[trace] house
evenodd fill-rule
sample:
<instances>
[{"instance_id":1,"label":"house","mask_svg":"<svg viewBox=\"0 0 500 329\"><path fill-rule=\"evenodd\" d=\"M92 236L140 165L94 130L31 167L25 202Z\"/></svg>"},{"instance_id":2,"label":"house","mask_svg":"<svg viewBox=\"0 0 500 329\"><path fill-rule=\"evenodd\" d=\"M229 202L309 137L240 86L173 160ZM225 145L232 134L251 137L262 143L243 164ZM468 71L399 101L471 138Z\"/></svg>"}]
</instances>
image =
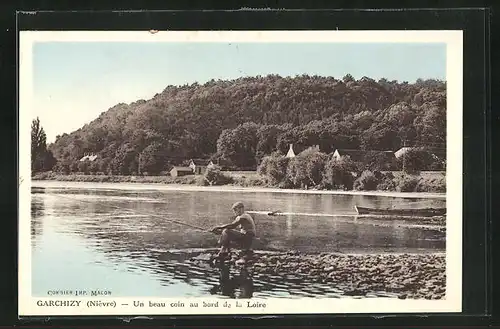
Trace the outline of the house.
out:
<instances>
[{"instance_id":1,"label":"house","mask_svg":"<svg viewBox=\"0 0 500 329\"><path fill-rule=\"evenodd\" d=\"M397 151L394 154L397 159L398 159L405 154L410 150L415 149L411 147L403 147L401 148Z\"/></svg>"},{"instance_id":2,"label":"house","mask_svg":"<svg viewBox=\"0 0 500 329\"><path fill-rule=\"evenodd\" d=\"M175 166L170 170L170 175L173 177L177 177L189 175L193 175L194 173L193 169L189 167L185 167Z\"/></svg>"},{"instance_id":3,"label":"house","mask_svg":"<svg viewBox=\"0 0 500 329\"><path fill-rule=\"evenodd\" d=\"M204 174L206 170L209 166L213 166L213 162L211 161L199 159L191 159L189 163L189 167L192 169L195 174Z\"/></svg>"},{"instance_id":4,"label":"house","mask_svg":"<svg viewBox=\"0 0 500 329\"><path fill-rule=\"evenodd\" d=\"M352 161L357 161L355 162L363 161L365 154L366 156L366 151L361 150L345 149L336 149L332 157L338 160L339 160L343 157L349 156Z\"/></svg>"},{"instance_id":5,"label":"house","mask_svg":"<svg viewBox=\"0 0 500 329\"><path fill-rule=\"evenodd\" d=\"M446 158L446 151L445 149L433 148L425 148L424 150L428 152L433 158L437 160L444 161ZM405 154L410 150L422 150L422 148L416 147L403 147L394 153L395 157L399 159L399 158Z\"/></svg>"},{"instance_id":6,"label":"house","mask_svg":"<svg viewBox=\"0 0 500 329\"><path fill-rule=\"evenodd\" d=\"M218 158L218 159L211 160L207 165L207 169L208 168L216 166L220 168L222 170L227 170L234 169L234 167L230 161L223 159Z\"/></svg>"},{"instance_id":7,"label":"house","mask_svg":"<svg viewBox=\"0 0 500 329\"><path fill-rule=\"evenodd\" d=\"M97 155L94 154L94 153L85 153L83 157L78 161L81 161L82 162L87 160L93 162L91 161L95 161L97 159Z\"/></svg>"},{"instance_id":8,"label":"house","mask_svg":"<svg viewBox=\"0 0 500 329\"><path fill-rule=\"evenodd\" d=\"M359 162L364 162L368 156L381 156L387 159L388 164L395 160L395 153L392 151L376 151L364 150L342 149L336 149L333 155L334 158L338 160L345 156L349 156L352 161Z\"/></svg>"},{"instance_id":9,"label":"house","mask_svg":"<svg viewBox=\"0 0 500 329\"><path fill-rule=\"evenodd\" d=\"M289 144L289 148L288 152L286 156L287 158L291 158L295 157L295 153L293 149L293 144Z\"/></svg>"}]
</instances>

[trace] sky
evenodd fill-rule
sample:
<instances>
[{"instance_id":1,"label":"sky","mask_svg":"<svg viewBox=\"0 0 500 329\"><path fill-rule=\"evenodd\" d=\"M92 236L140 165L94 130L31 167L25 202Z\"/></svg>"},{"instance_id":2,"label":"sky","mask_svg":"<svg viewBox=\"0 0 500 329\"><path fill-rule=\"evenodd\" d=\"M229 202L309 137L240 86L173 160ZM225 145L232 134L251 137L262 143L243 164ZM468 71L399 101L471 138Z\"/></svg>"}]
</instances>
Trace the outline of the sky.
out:
<instances>
[{"instance_id":1,"label":"sky","mask_svg":"<svg viewBox=\"0 0 500 329\"><path fill-rule=\"evenodd\" d=\"M233 79L243 76L277 74L283 76L292 76L304 74L341 78L349 73L357 79L365 76L375 79L385 78L392 80L414 82L417 78L446 80L446 43L373 43L251 43L165 42L151 43L129 42L36 42L33 47L33 95L34 99L33 118L39 117L49 143L54 141L56 136L73 131L92 121L117 103L130 103L140 99L148 99L161 92L169 85L182 85L196 82L203 83L212 79Z\"/></svg>"}]
</instances>

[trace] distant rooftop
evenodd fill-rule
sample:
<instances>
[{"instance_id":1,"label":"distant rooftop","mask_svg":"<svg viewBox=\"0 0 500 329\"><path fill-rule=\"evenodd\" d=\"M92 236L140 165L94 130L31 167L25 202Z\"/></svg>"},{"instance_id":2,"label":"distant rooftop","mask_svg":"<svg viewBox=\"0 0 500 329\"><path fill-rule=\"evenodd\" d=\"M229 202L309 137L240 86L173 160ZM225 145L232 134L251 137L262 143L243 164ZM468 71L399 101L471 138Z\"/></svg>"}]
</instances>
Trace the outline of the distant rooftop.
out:
<instances>
[{"instance_id":1,"label":"distant rooftop","mask_svg":"<svg viewBox=\"0 0 500 329\"><path fill-rule=\"evenodd\" d=\"M82 162L87 160L88 161L95 161L97 159L97 155L93 154L85 154L87 155L83 155L85 156L83 157L78 161L82 161Z\"/></svg>"}]
</instances>

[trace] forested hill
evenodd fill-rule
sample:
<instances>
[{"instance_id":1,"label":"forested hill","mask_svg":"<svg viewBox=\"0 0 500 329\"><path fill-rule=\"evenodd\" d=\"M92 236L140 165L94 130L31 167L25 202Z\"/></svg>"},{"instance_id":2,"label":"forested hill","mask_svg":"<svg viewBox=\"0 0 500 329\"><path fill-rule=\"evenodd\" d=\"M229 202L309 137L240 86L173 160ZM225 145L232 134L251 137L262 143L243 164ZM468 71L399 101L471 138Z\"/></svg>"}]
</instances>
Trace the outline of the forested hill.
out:
<instances>
[{"instance_id":1,"label":"forested hill","mask_svg":"<svg viewBox=\"0 0 500 329\"><path fill-rule=\"evenodd\" d=\"M316 76L281 77L274 74L264 77L252 77L226 81L211 81L201 85L170 86L149 100L140 100L130 104L119 104L105 112L92 122L72 133L59 136L50 148L58 162L56 169L64 171L78 171L79 159L87 153L94 153L98 158L91 165L91 171L96 171L128 174L136 172L140 160L142 170L157 171L171 163L178 163L183 159L219 156L228 158L238 155L225 153L250 149L258 157L276 150L286 151L290 142L301 148L318 144L328 152L336 148L355 148L381 150L395 150L401 146L404 139L408 145L444 147L446 120L446 82L434 80L418 80L414 83L391 81L384 79L377 81L366 77L356 80L349 75L341 79ZM223 143L230 142L233 134L238 144L229 148ZM238 125L252 122L256 124ZM218 155L217 147L220 135Z\"/></svg>"}]
</instances>

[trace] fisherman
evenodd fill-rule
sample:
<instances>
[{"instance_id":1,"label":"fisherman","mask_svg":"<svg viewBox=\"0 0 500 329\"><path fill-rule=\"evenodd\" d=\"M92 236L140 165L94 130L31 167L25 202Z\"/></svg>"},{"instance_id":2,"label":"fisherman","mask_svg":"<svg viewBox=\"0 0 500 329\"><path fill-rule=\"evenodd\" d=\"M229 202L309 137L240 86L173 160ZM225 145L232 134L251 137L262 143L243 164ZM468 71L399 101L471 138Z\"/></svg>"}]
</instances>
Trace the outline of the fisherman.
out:
<instances>
[{"instance_id":1,"label":"fisherman","mask_svg":"<svg viewBox=\"0 0 500 329\"><path fill-rule=\"evenodd\" d=\"M256 235L256 230L254 220L245 210L243 202L237 202L231 207L236 217L233 222L225 225L217 226L212 229L212 232L217 233L222 232L219 241L221 248L217 256L219 258L227 257L229 253L231 243L236 243L247 254L251 249L253 240ZM236 230L237 226L241 229Z\"/></svg>"}]
</instances>

